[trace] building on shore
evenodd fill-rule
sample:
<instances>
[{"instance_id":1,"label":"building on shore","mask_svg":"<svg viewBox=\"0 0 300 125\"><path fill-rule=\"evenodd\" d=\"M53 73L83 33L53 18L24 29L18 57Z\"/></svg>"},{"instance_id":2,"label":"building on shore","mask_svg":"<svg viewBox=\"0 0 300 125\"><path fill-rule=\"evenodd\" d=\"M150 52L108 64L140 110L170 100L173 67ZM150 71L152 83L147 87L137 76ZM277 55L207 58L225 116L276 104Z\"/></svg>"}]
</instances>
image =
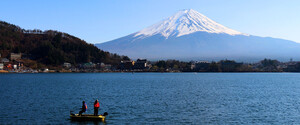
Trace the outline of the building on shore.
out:
<instances>
[{"instance_id":1,"label":"building on shore","mask_svg":"<svg viewBox=\"0 0 300 125\"><path fill-rule=\"evenodd\" d=\"M64 68L71 68L72 64L71 66L71 63L65 62L63 65Z\"/></svg>"},{"instance_id":2,"label":"building on shore","mask_svg":"<svg viewBox=\"0 0 300 125\"><path fill-rule=\"evenodd\" d=\"M105 71L113 70L112 69L112 65L110 64L105 64L103 68L101 68Z\"/></svg>"},{"instance_id":3,"label":"building on shore","mask_svg":"<svg viewBox=\"0 0 300 125\"><path fill-rule=\"evenodd\" d=\"M103 63L97 63L96 68L97 69L104 71L108 71L112 70L112 65L108 64L106 64L102 62Z\"/></svg>"},{"instance_id":4,"label":"building on shore","mask_svg":"<svg viewBox=\"0 0 300 125\"><path fill-rule=\"evenodd\" d=\"M6 58L0 58L1 60L0 59L1 63L6 63L10 62L10 60Z\"/></svg>"},{"instance_id":5,"label":"building on shore","mask_svg":"<svg viewBox=\"0 0 300 125\"><path fill-rule=\"evenodd\" d=\"M0 70L3 70L4 68L4 64L2 63L0 63Z\"/></svg>"},{"instance_id":6,"label":"building on shore","mask_svg":"<svg viewBox=\"0 0 300 125\"><path fill-rule=\"evenodd\" d=\"M96 68L96 64L95 64L91 62L87 63L84 63L82 66L82 68L87 69L92 69Z\"/></svg>"},{"instance_id":7,"label":"building on shore","mask_svg":"<svg viewBox=\"0 0 300 125\"><path fill-rule=\"evenodd\" d=\"M14 64L13 67L13 69L18 69L18 65Z\"/></svg>"},{"instance_id":8,"label":"building on shore","mask_svg":"<svg viewBox=\"0 0 300 125\"><path fill-rule=\"evenodd\" d=\"M136 61L121 61L120 66L119 66L121 70L132 70L134 68L135 62Z\"/></svg>"},{"instance_id":9,"label":"building on shore","mask_svg":"<svg viewBox=\"0 0 300 125\"><path fill-rule=\"evenodd\" d=\"M22 58L22 54L20 53L10 53L10 59L13 60L18 60Z\"/></svg>"},{"instance_id":10,"label":"building on shore","mask_svg":"<svg viewBox=\"0 0 300 125\"><path fill-rule=\"evenodd\" d=\"M47 68L43 69L40 69L40 72L49 72L49 69Z\"/></svg>"},{"instance_id":11,"label":"building on shore","mask_svg":"<svg viewBox=\"0 0 300 125\"><path fill-rule=\"evenodd\" d=\"M137 59L137 60L134 64L134 69L136 69L143 70L147 68L147 59Z\"/></svg>"}]
</instances>

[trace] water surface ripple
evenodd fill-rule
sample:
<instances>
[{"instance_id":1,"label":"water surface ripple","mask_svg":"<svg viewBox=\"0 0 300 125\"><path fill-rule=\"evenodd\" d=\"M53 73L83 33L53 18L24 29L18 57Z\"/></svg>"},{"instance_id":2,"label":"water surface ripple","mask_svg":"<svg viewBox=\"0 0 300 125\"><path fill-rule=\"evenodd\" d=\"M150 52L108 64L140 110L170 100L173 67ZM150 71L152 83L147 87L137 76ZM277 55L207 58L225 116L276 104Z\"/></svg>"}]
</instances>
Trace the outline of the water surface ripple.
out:
<instances>
[{"instance_id":1,"label":"water surface ripple","mask_svg":"<svg viewBox=\"0 0 300 125\"><path fill-rule=\"evenodd\" d=\"M99 99L101 109L99 113L108 112L109 116L107 117L106 124L300 124L300 74L296 73L133 73L68 73L60 74L0 74L0 124L96 124L93 122L73 122L69 120L69 111L72 110L78 112L81 105L81 101L86 100L88 107L87 113L93 113L93 103L95 99Z\"/></svg>"}]
</instances>

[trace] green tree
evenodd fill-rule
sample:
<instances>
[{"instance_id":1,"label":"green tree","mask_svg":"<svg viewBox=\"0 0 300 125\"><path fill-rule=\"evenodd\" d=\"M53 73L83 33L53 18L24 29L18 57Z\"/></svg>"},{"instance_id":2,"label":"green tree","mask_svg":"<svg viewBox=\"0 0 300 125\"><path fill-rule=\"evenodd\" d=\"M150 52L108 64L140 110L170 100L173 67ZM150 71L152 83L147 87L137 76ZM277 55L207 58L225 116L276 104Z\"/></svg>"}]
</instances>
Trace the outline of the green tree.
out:
<instances>
[{"instance_id":1,"label":"green tree","mask_svg":"<svg viewBox=\"0 0 300 125\"><path fill-rule=\"evenodd\" d=\"M209 71L214 72L220 72L221 70L220 71L220 67L216 62L212 62L209 66Z\"/></svg>"}]
</instances>

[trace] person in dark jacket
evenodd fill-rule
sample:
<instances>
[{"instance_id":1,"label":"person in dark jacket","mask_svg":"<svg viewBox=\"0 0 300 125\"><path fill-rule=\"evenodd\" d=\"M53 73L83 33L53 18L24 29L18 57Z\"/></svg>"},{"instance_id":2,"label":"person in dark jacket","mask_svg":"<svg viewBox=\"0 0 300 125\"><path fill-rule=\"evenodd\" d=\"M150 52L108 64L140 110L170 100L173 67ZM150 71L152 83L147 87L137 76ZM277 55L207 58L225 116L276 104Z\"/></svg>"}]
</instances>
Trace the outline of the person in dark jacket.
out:
<instances>
[{"instance_id":1,"label":"person in dark jacket","mask_svg":"<svg viewBox=\"0 0 300 125\"><path fill-rule=\"evenodd\" d=\"M85 101L82 102L82 107L80 113L79 111L79 116L81 116L83 112L86 112L87 108L87 104L86 106Z\"/></svg>"},{"instance_id":2,"label":"person in dark jacket","mask_svg":"<svg viewBox=\"0 0 300 125\"><path fill-rule=\"evenodd\" d=\"M94 103L94 115L97 116L98 114L98 112L100 105L98 101L98 98Z\"/></svg>"}]
</instances>

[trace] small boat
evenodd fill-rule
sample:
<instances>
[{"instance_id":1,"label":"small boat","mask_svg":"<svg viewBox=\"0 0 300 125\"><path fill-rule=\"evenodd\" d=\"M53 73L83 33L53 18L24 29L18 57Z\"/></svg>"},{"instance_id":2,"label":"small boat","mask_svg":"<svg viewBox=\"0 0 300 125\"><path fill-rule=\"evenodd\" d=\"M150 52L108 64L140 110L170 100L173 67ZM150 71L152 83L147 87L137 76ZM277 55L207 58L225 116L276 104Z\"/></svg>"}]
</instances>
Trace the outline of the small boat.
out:
<instances>
[{"instance_id":1,"label":"small boat","mask_svg":"<svg viewBox=\"0 0 300 125\"><path fill-rule=\"evenodd\" d=\"M70 116L71 120L78 121L100 121L104 122L106 117L107 114L108 116L108 114L106 111L104 114L98 115L96 116L92 114L82 114L80 117L79 114L76 114L70 113Z\"/></svg>"}]
</instances>

